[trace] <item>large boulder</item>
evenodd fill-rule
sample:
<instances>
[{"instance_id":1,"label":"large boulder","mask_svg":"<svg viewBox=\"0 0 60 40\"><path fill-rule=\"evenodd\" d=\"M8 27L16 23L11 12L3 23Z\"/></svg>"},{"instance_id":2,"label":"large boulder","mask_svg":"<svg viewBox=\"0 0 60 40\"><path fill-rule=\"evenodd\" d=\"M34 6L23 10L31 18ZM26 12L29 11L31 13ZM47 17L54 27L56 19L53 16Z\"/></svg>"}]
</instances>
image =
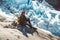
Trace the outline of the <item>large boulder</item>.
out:
<instances>
[{"instance_id":1,"label":"large boulder","mask_svg":"<svg viewBox=\"0 0 60 40\"><path fill-rule=\"evenodd\" d=\"M44 0L47 2L51 5L57 10L60 10L60 0Z\"/></svg>"}]
</instances>

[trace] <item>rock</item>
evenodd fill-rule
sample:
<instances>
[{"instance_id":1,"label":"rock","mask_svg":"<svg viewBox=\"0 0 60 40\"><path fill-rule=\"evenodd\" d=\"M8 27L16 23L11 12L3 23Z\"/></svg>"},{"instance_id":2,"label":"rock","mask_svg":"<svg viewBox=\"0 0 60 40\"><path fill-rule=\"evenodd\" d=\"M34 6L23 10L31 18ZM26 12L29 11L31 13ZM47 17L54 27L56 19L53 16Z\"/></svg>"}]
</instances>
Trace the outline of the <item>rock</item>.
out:
<instances>
[{"instance_id":1,"label":"rock","mask_svg":"<svg viewBox=\"0 0 60 40\"><path fill-rule=\"evenodd\" d=\"M42 2L44 0L37 0L38 2ZM36 0L31 0L34 1Z\"/></svg>"},{"instance_id":2,"label":"rock","mask_svg":"<svg viewBox=\"0 0 60 40\"><path fill-rule=\"evenodd\" d=\"M60 10L60 6L59 3L60 5L60 0L44 0L47 2L51 5L57 10Z\"/></svg>"}]
</instances>

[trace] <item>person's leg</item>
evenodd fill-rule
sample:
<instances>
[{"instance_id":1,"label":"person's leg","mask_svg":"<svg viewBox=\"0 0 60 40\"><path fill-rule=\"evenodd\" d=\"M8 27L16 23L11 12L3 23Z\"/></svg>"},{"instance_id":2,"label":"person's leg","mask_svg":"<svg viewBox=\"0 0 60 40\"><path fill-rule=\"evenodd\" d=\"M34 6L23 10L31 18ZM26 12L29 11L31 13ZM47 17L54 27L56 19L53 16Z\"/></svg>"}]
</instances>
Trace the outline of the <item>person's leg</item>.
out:
<instances>
[{"instance_id":1,"label":"person's leg","mask_svg":"<svg viewBox=\"0 0 60 40\"><path fill-rule=\"evenodd\" d=\"M32 28L32 25L30 24L25 24L28 26L31 28Z\"/></svg>"},{"instance_id":2,"label":"person's leg","mask_svg":"<svg viewBox=\"0 0 60 40\"><path fill-rule=\"evenodd\" d=\"M37 30L37 28L33 27L31 26L33 25L27 24L27 26L28 26L32 29Z\"/></svg>"},{"instance_id":3,"label":"person's leg","mask_svg":"<svg viewBox=\"0 0 60 40\"><path fill-rule=\"evenodd\" d=\"M30 22L30 19L28 17L28 21L27 25L31 28L32 28L32 26Z\"/></svg>"},{"instance_id":4,"label":"person's leg","mask_svg":"<svg viewBox=\"0 0 60 40\"><path fill-rule=\"evenodd\" d=\"M28 20L28 24L27 25L31 28L33 28L31 23L29 18Z\"/></svg>"},{"instance_id":5,"label":"person's leg","mask_svg":"<svg viewBox=\"0 0 60 40\"><path fill-rule=\"evenodd\" d=\"M38 28L33 27L31 24L31 23L29 18L28 21L27 25L31 28L36 30Z\"/></svg>"}]
</instances>

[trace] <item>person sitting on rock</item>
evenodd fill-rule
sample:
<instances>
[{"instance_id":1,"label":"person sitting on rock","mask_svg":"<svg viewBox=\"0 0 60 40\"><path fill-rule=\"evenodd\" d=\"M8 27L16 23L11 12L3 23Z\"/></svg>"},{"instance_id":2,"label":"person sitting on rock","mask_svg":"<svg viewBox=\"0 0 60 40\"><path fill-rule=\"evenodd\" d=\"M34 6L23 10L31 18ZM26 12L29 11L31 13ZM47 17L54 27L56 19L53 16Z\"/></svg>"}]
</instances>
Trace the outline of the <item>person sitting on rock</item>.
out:
<instances>
[{"instance_id":1,"label":"person sitting on rock","mask_svg":"<svg viewBox=\"0 0 60 40\"><path fill-rule=\"evenodd\" d=\"M23 10L20 16L21 17L18 17L17 21L20 26L22 27L23 26L24 27L29 26L31 28L36 30L36 28L32 27L31 23L30 22L30 18L26 18L25 14L25 10L24 12Z\"/></svg>"}]
</instances>

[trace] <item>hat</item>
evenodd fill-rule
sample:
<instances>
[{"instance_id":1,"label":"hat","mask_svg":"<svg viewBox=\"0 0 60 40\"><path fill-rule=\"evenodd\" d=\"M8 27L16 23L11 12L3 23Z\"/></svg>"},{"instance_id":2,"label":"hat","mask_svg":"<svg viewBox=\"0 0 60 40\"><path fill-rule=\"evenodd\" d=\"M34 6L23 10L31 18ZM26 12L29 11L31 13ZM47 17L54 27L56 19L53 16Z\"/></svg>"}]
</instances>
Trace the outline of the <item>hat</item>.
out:
<instances>
[{"instance_id":1,"label":"hat","mask_svg":"<svg viewBox=\"0 0 60 40\"><path fill-rule=\"evenodd\" d=\"M25 10L24 12L23 10L21 14L25 14Z\"/></svg>"}]
</instances>

